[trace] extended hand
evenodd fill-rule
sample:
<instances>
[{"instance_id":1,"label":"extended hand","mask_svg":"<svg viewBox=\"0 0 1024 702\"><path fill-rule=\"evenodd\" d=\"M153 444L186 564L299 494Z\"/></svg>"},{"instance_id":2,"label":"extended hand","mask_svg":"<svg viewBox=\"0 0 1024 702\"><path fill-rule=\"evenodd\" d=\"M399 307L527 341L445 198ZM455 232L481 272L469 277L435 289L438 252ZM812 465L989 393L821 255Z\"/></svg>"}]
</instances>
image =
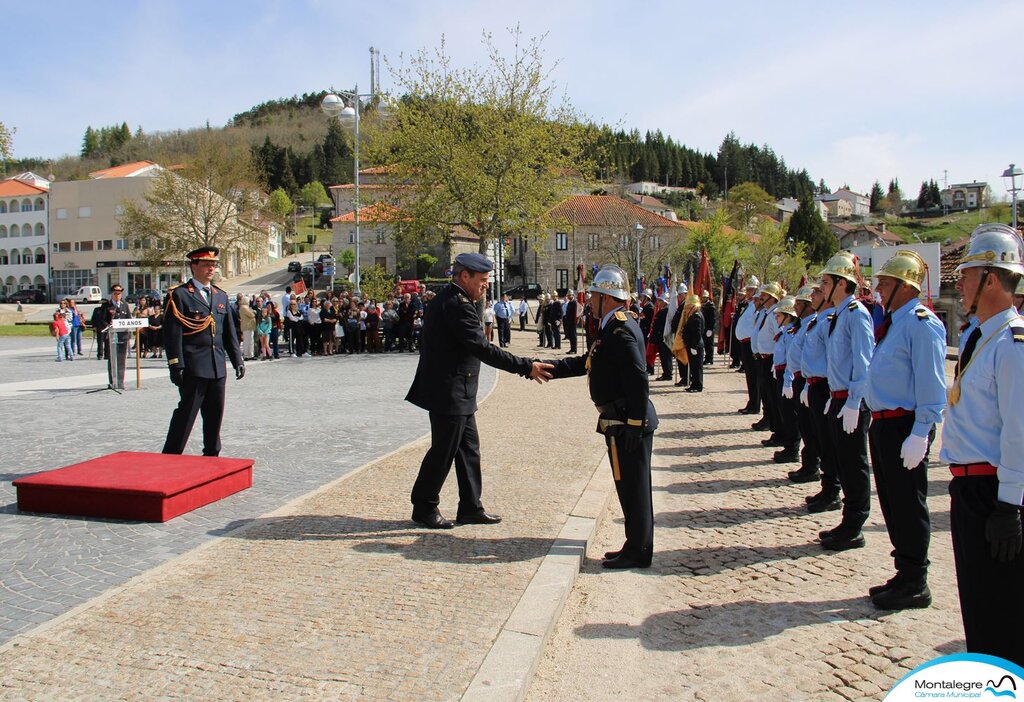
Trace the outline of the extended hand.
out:
<instances>
[{"instance_id":1,"label":"extended hand","mask_svg":"<svg viewBox=\"0 0 1024 702\"><path fill-rule=\"evenodd\" d=\"M905 440L902 445L900 455L903 461L904 468L912 470L918 467L924 459L927 449L927 437L911 434Z\"/></svg>"},{"instance_id":2,"label":"extended hand","mask_svg":"<svg viewBox=\"0 0 1024 702\"><path fill-rule=\"evenodd\" d=\"M542 384L550 380L553 376L551 372L554 368L553 364L547 363L540 361L533 361L531 370L528 377Z\"/></svg>"},{"instance_id":3,"label":"extended hand","mask_svg":"<svg viewBox=\"0 0 1024 702\"><path fill-rule=\"evenodd\" d=\"M1020 513L1020 508L1014 505L997 501L994 509L986 522L985 529L985 537L990 544L992 557L1000 562L1004 563L1014 560L1022 548L1022 529Z\"/></svg>"},{"instance_id":4,"label":"extended hand","mask_svg":"<svg viewBox=\"0 0 1024 702\"><path fill-rule=\"evenodd\" d=\"M842 420L842 426L845 433L852 434L857 428L859 421L859 410L855 407L850 407L848 401L840 411L840 415Z\"/></svg>"},{"instance_id":5,"label":"extended hand","mask_svg":"<svg viewBox=\"0 0 1024 702\"><path fill-rule=\"evenodd\" d=\"M169 366L170 378L171 382L176 386L181 386L183 380L184 370L182 366L179 365Z\"/></svg>"},{"instance_id":6,"label":"extended hand","mask_svg":"<svg viewBox=\"0 0 1024 702\"><path fill-rule=\"evenodd\" d=\"M621 436L624 450L628 452L635 452L640 449L643 435L643 427L640 426L626 425Z\"/></svg>"},{"instance_id":7,"label":"extended hand","mask_svg":"<svg viewBox=\"0 0 1024 702\"><path fill-rule=\"evenodd\" d=\"M241 380L245 375L245 368L244 364L239 364L235 369L236 380Z\"/></svg>"}]
</instances>

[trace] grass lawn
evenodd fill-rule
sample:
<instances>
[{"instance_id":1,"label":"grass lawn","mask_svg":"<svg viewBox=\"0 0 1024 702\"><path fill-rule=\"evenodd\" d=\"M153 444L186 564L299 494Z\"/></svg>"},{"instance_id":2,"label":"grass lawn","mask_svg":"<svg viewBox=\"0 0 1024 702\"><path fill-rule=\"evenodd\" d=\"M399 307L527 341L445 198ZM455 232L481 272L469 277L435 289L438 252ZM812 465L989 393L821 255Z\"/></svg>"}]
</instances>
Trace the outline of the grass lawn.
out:
<instances>
[{"instance_id":1,"label":"grass lawn","mask_svg":"<svg viewBox=\"0 0 1024 702\"><path fill-rule=\"evenodd\" d=\"M48 324L22 324L20 325L0 325L0 336L13 337L50 337L50 330Z\"/></svg>"},{"instance_id":2,"label":"grass lawn","mask_svg":"<svg viewBox=\"0 0 1024 702\"><path fill-rule=\"evenodd\" d=\"M940 214L934 218L918 219L901 219L887 224L888 229L903 238L908 243L916 243L915 235L925 242L936 242L941 244L952 243L968 237L979 224L987 222L998 221L1009 223L1009 214L997 219L990 214L990 209L970 212L950 214L944 217Z\"/></svg>"}]
</instances>

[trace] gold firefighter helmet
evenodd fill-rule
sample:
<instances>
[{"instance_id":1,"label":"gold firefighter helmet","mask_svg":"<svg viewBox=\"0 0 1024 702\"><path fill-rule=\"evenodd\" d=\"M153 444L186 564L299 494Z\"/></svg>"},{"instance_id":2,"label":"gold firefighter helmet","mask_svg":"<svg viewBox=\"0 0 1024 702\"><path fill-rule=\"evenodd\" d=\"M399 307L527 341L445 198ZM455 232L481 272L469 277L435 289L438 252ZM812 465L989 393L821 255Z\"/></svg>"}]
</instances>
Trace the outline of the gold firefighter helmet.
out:
<instances>
[{"instance_id":1,"label":"gold firefighter helmet","mask_svg":"<svg viewBox=\"0 0 1024 702\"><path fill-rule=\"evenodd\" d=\"M786 292L778 282L768 282L761 286L758 292L760 293L764 293L772 297L777 301L781 300L785 296Z\"/></svg>"},{"instance_id":2,"label":"gold firefighter helmet","mask_svg":"<svg viewBox=\"0 0 1024 702\"><path fill-rule=\"evenodd\" d=\"M898 249L894 256L884 263L880 270L876 273L876 277L887 276L901 281L920 291L926 274L926 263L920 255L909 249Z\"/></svg>"},{"instance_id":3,"label":"gold firefighter helmet","mask_svg":"<svg viewBox=\"0 0 1024 702\"><path fill-rule=\"evenodd\" d=\"M811 302L811 297L815 288L811 285L805 285L798 290L795 296L795 301Z\"/></svg>"},{"instance_id":4,"label":"gold firefighter helmet","mask_svg":"<svg viewBox=\"0 0 1024 702\"><path fill-rule=\"evenodd\" d=\"M1018 274L1024 274L1024 266L1022 262L1020 238L1012 228L1006 225L997 223L986 223L977 227L972 234L968 249L956 270L958 272L970 267L991 267L1002 268Z\"/></svg>"},{"instance_id":5,"label":"gold firefighter helmet","mask_svg":"<svg viewBox=\"0 0 1024 702\"><path fill-rule=\"evenodd\" d=\"M689 294L685 299L685 304L688 305L700 306L701 302L699 297L695 294Z\"/></svg>"},{"instance_id":6,"label":"gold firefighter helmet","mask_svg":"<svg viewBox=\"0 0 1024 702\"><path fill-rule=\"evenodd\" d=\"M820 274L822 276L827 275L831 275L843 278L856 284L859 284L859 269L856 258L852 253L845 251L840 251L831 257Z\"/></svg>"},{"instance_id":7,"label":"gold firefighter helmet","mask_svg":"<svg viewBox=\"0 0 1024 702\"><path fill-rule=\"evenodd\" d=\"M786 296L781 299L775 308L775 312L793 316L796 317L797 313L795 307L796 299L791 296Z\"/></svg>"},{"instance_id":8,"label":"gold firefighter helmet","mask_svg":"<svg viewBox=\"0 0 1024 702\"><path fill-rule=\"evenodd\" d=\"M760 282L756 275L750 275L746 281L744 289L748 289L752 288L756 289L760 288Z\"/></svg>"}]
</instances>

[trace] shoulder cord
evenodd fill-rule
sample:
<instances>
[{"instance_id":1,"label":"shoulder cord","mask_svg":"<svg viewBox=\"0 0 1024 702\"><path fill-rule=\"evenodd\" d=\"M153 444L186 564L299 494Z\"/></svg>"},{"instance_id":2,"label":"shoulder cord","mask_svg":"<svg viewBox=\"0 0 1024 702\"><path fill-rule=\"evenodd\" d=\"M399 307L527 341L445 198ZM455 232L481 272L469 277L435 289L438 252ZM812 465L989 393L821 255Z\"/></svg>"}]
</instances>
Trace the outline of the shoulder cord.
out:
<instances>
[{"instance_id":1,"label":"shoulder cord","mask_svg":"<svg viewBox=\"0 0 1024 702\"><path fill-rule=\"evenodd\" d=\"M175 319L180 323L185 330L182 334L185 336L195 335L210 327L211 331L211 335L215 335L216 329L215 321L212 314L209 315L200 321L192 320L185 317L179 312L174 301L173 295L168 295L168 306Z\"/></svg>"},{"instance_id":2,"label":"shoulder cord","mask_svg":"<svg viewBox=\"0 0 1024 702\"><path fill-rule=\"evenodd\" d=\"M960 389L961 381L966 372L978 357L982 349L1005 328L1015 321L1020 321L1020 317L1009 319L977 346L969 361L960 372L955 379L953 388L949 389L948 400L950 406L956 405L960 398Z\"/></svg>"}]
</instances>

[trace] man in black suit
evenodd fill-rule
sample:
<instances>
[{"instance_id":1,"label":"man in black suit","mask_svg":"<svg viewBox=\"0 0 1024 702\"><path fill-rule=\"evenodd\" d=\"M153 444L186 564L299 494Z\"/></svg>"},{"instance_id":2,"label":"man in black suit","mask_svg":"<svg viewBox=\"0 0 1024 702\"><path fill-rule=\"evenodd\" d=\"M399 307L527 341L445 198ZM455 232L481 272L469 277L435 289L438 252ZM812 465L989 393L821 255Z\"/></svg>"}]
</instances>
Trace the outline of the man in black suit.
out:
<instances>
[{"instance_id":1,"label":"man in black suit","mask_svg":"<svg viewBox=\"0 0 1024 702\"><path fill-rule=\"evenodd\" d=\"M114 319L127 319L132 317L128 304L123 298L123 287L119 284L114 284L111 288L111 299L106 308L104 328L108 330L106 334L108 369L108 388L119 390L124 389L124 382L127 354L130 341L130 332L109 330Z\"/></svg>"},{"instance_id":2,"label":"man in black suit","mask_svg":"<svg viewBox=\"0 0 1024 702\"><path fill-rule=\"evenodd\" d=\"M544 316L547 339L551 348L561 349L561 335L560 330L563 316L562 302L554 292L550 297Z\"/></svg>"},{"instance_id":3,"label":"man in black suit","mask_svg":"<svg viewBox=\"0 0 1024 702\"><path fill-rule=\"evenodd\" d=\"M703 339L704 351L704 358L703 363L706 365L713 365L715 347L714 332L716 328L718 317L716 308L709 291L706 290L702 292L702 304L701 313L703 317L704 327L704 335Z\"/></svg>"},{"instance_id":4,"label":"man in black suit","mask_svg":"<svg viewBox=\"0 0 1024 702\"><path fill-rule=\"evenodd\" d=\"M226 378L225 361L230 360L238 380L245 376L245 371L237 331L226 292L211 284L219 261L219 249L208 245L188 253L192 275L191 279L169 290L164 313L163 333L171 380L179 389L180 401L172 416L162 453L182 455L197 415L201 412L203 420L203 456L218 456L221 450L220 433L224 409Z\"/></svg>"},{"instance_id":5,"label":"man in black suit","mask_svg":"<svg viewBox=\"0 0 1024 702\"><path fill-rule=\"evenodd\" d=\"M486 342L475 303L484 298L493 264L484 255L464 253L457 256L452 268L452 282L426 307L417 372L405 400L428 411L431 428L431 446L424 457L411 494L413 521L429 528L446 529L453 527L453 522L444 518L438 509L440 492L454 460L459 489L459 503L456 521L461 524L493 524L501 521L500 517L486 513L481 501L482 484L479 437L475 421L476 399L481 361L497 368L545 383L551 365L515 356Z\"/></svg>"},{"instance_id":6,"label":"man in black suit","mask_svg":"<svg viewBox=\"0 0 1024 702\"><path fill-rule=\"evenodd\" d=\"M578 304L573 290L571 290L567 293L565 311L563 320L564 326L564 333L570 347L568 353L574 355L577 353L577 334Z\"/></svg>"},{"instance_id":7,"label":"man in black suit","mask_svg":"<svg viewBox=\"0 0 1024 702\"><path fill-rule=\"evenodd\" d=\"M658 425L657 414L650 400L645 355L646 342L632 313L623 308L629 297L626 274L619 267L609 264L599 270L589 288L591 313L600 326L600 334L588 354L553 361L553 377L558 378L588 375L590 395L600 414L597 431L605 436L618 498L624 515L626 541L620 550L606 553L602 565L609 569L648 568L652 562L654 521L651 487L651 458L654 432Z\"/></svg>"}]
</instances>

